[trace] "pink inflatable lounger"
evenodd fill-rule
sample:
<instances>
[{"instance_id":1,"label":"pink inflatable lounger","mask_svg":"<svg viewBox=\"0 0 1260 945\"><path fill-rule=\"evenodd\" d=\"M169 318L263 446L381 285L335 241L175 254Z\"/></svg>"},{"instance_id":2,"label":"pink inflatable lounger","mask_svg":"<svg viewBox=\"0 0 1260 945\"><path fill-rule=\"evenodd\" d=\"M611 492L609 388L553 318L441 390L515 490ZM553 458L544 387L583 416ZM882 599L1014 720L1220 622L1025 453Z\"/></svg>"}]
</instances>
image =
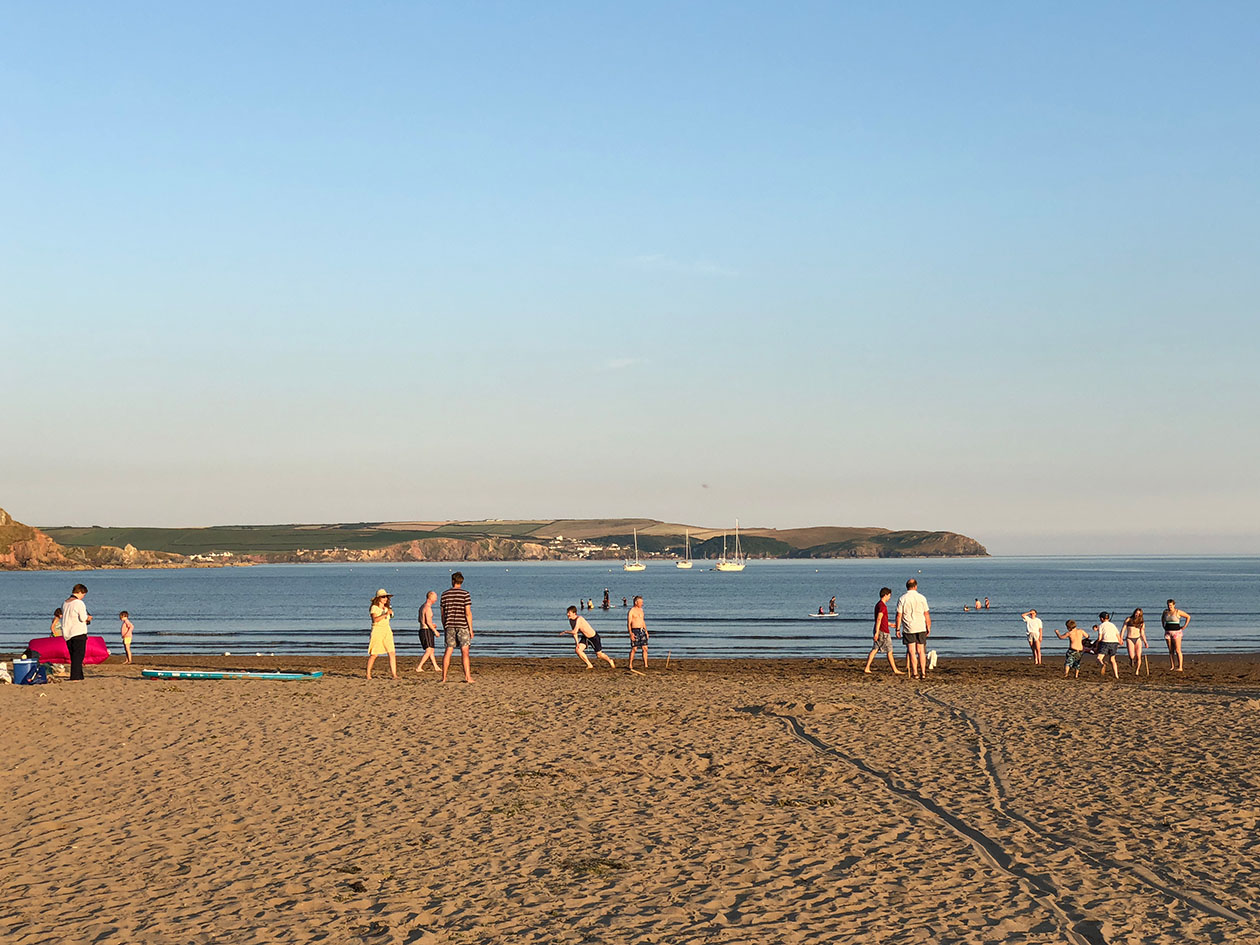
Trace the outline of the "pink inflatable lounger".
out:
<instances>
[{"instance_id":1,"label":"pink inflatable lounger","mask_svg":"<svg viewBox=\"0 0 1260 945\"><path fill-rule=\"evenodd\" d=\"M67 646L65 640L59 637L41 637L29 641L28 648L37 655L42 662L68 664L70 660ZM88 635L84 663L90 665L106 661L110 655L104 637Z\"/></svg>"}]
</instances>

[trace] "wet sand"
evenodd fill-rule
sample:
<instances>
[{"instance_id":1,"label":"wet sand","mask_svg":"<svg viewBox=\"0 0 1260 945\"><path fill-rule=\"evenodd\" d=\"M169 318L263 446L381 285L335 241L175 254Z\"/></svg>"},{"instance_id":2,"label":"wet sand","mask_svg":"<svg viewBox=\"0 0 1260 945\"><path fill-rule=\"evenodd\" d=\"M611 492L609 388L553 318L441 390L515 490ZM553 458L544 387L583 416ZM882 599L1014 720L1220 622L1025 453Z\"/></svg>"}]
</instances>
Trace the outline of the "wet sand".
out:
<instances>
[{"instance_id":1,"label":"wet sand","mask_svg":"<svg viewBox=\"0 0 1260 945\"><path fill-rule=\"evenodd\" d=\"M408 657L403 680L361 679L363 659L164 658L152 666L323 668L326 678L304 683L149 681L116 659L89 670L85 683L0 688L5 747L0 939L10 943L327 942L1013 942L1144 943L1260 941L1260 846L1257 842L1260 657L1188 657L1184 675L1155 660L1150 678L1064 680L1058 648L1040 669L1015 660L949 660L923 685L891 677L885 663L869 678L856 661L655 661L647 676L596 668L569 659L475 660L475 685L416 674Z\"/></svg>"}]
</instances>

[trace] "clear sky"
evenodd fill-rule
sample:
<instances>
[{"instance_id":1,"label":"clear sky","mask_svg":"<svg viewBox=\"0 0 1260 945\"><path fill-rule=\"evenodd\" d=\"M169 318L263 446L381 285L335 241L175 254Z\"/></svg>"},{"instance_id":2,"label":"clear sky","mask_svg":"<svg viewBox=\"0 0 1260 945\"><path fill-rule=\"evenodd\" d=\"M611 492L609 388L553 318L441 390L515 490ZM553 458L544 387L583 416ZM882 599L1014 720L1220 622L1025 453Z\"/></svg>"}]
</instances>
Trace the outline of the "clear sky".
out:
<instances>
[{"instance_id":1,"label":"clear sky","mask_svg":"<svg viewBox=\"0 0 1260 945\"><path fill-rule=\"evenodd\" d=\"M0 3L0 336L7 393L0 419L0 505L31 524L181 525L417 519L642 516L711 525L857 524L964 531L998 552L1260 552L1260 326L1260 7L1254 3L726 3Z\"/></svg>"}]
</instances>

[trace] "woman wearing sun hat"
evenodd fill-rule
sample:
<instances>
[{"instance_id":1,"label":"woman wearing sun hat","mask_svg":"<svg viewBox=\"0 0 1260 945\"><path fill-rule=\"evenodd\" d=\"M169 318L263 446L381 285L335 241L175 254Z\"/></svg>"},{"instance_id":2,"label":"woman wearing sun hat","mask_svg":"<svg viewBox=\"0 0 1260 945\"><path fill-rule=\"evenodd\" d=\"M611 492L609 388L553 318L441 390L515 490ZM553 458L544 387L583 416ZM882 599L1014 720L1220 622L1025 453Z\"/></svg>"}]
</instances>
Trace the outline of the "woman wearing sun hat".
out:
<instances>
[{"instance_id":1,"label":"woman wearing sun hat","mask_svg":"<svg viewBox=\"0 0 1260 945\"><path fill-rule=\"evenodd\" d=\"M391 595L382 587L377 592L370 605L371 631L367 669L367 678L372 679L372 667L378 655L388 654L392 678L398 679L394 642L390 621L393 614L391 603Z\"/></svg>"}]
</instances>

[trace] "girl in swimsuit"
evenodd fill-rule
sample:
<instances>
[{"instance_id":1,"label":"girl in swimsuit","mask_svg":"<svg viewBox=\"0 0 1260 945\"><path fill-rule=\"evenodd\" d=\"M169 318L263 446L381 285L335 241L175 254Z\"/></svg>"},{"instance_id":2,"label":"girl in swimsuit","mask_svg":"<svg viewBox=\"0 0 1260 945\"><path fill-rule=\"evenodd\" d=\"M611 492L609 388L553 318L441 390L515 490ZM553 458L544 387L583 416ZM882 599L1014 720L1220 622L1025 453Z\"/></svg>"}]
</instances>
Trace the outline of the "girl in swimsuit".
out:
<instances>
[{"instance_id":1,"label":"girl in swimsuit","mask_svg":"<svg viewBox=\"0 0 1260 945\"><path fill-rule=\"evenodd\" d=\"M1144 615L1141 608L1137 608L1124 622L1123 626L1124 642L1126 643L1131 664L1134 668L1135 676L1140 672L1144 649L1149 646L1144 629Z\"/></svg>"},{"instance_id":2,"label":"girl in swimsuit","mask_svg":"<svg viewBox=\"0 0 1260 945\"><path fill-rule=\"evenodd\" d=\"M1169 598L1166 608L1161 616L1161 621L1164 631L1164 638L1168 648L1170 660L1170 668L1178 672L1184 671L1184 660L1182 652L1182 634L1191 619L1189 614L1177 608L1175 600Z\"/></svg>"}]
</instances>

